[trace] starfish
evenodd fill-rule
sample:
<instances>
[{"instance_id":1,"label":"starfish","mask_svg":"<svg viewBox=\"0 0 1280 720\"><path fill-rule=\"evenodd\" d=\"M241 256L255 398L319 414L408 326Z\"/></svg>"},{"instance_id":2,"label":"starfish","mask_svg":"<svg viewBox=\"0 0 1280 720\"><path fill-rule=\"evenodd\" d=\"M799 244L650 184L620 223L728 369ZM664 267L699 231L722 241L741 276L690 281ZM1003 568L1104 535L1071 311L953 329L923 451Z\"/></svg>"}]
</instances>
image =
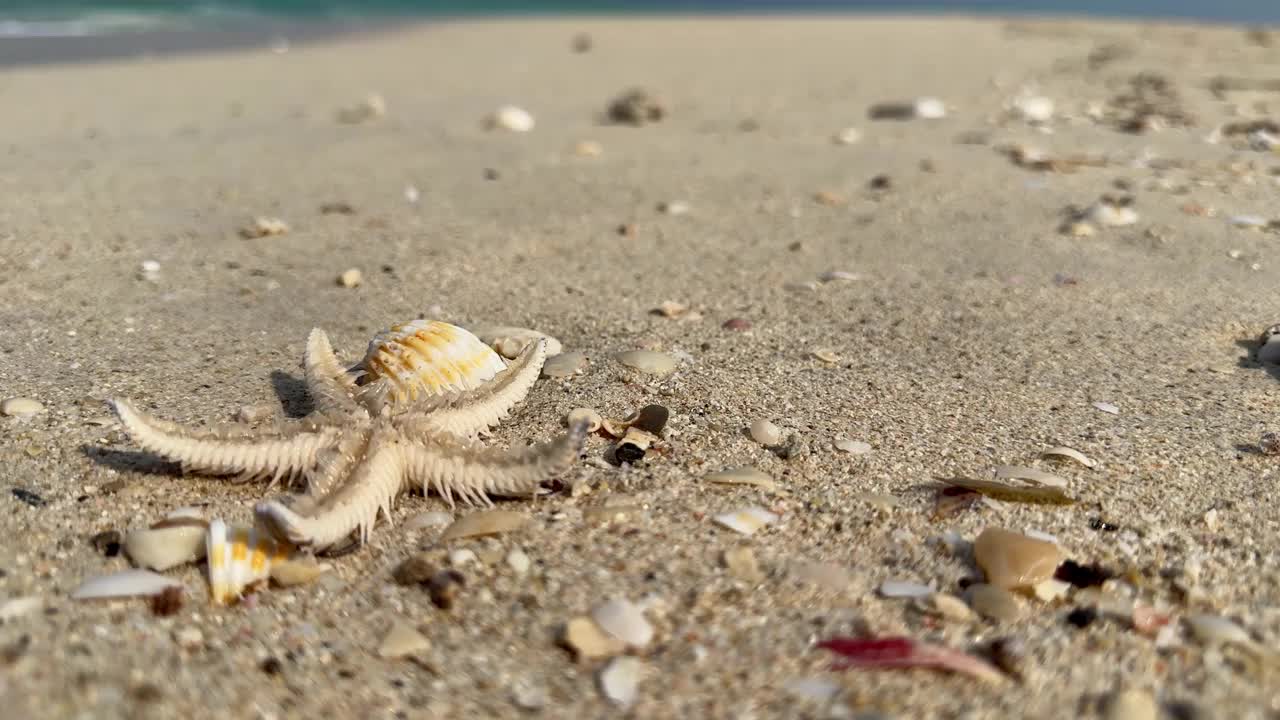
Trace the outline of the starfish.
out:
<instances>
[{"instance_id":1,"label":"starfish","mask_svg":"<svg viewBox=\"0 0 1280 720\"><path fill-rule=\"evenodd\" d=\"M238 477L241 481L270 479L269 489L281 481L305 481L305 492L257 503L254 517L277 538L301 547L325 548L358 531L360 542L366 543L380 513L390 522L392 505L399 495L415 487L438 493L453 507L455 495L468 503L491 506L490 496L531 496L538 493L543 482L569 469L578 458L588 430L587 422L572 424L567 433L554 440L514 450L488 449L477 439L498 423L525 397L537 378L546 356L546 339L531 343L509 365L474 390L432 395L407 402L388 393L387 383L360 384L360 375L340 366L326 334L317 327L309 335L303 362L306 386L315 409L303 418L281 420L260 429L244 425L197 431L143 413L123 398L111 403L127 432L145 450L180 464L184 472Z\"/></svg>"}]
</instances>

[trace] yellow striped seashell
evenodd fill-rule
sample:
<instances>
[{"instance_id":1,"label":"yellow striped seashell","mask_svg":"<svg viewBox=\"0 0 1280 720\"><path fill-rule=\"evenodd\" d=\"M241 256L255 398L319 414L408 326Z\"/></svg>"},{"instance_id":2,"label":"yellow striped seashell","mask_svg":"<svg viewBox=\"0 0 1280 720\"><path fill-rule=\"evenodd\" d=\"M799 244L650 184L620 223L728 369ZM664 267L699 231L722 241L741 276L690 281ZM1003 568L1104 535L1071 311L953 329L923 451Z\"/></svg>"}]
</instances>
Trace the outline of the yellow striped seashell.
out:
<instances>
[{"instance_id":1,"label":"yellow striped seashell","mask_svg":"<svg viewBox=\"0 0 1280 720\"><path fill-rule=\"evenodd\" d=\"M382 395L389 404L398 405L437 395L475 390L507 367L496 352L469 331L449 323L420 319L396 325L377 334L370 342L365 357L356 369L364 374L356 381L370 391Z\"/></svg>"},{"instance_id":2,"label":"yellow striped seashell","mask_svg":"<svg viewBox=\"0 0 1280 720\"><path fill-rule=\"evenodd\" d=\"M272 564L282 562L288 558L292 551L291 547L254 528L243 526L228 526L223 520L215 519L210 522L207 537L207 558L212 601L217 605L227 605L237 601L250 586L265 585L269 577Z\"/></svg>"}]
</instances>

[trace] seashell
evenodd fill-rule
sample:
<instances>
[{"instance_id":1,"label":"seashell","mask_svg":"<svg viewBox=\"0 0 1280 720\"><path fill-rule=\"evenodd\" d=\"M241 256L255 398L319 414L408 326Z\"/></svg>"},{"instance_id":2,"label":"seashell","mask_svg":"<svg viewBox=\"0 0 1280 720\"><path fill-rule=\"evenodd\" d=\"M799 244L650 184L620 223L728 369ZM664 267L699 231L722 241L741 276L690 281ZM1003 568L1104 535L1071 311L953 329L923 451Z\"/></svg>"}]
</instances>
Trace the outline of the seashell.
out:
<instances>
[{"instance_id":1,"label":"seashell","mask_svg":"<svg viewBox=\"0 0 1280 720\"><path fill-rule=\"evenodd\" d=\"M265 583L269 577L272 564L287 560L291 551L290 547L253 528L241 526L229 526L219 518L210 522L207 535L207 548L209 579L213 603L220 605L229 604L240 598L246 589L253 585Z\"/></svg>"},{"instance_id":2,"label":"seashell","mask_svg":"<svg viewBox=\"0 0 1280 720\"><path fill-rule=\"evenodd\" d=\"M762 528L778 521L779 516L762 508L754 506L718 515L712 519L722 526L735 531L744 535L751 535Z\"/></svg>"},{"instance_id":3,"label":"seashell","mask_svg":"<svg viewBox=\"0 0 1280 720\"><path fill-rule=\"evenodd\" d=\"M499 534L513 531L522 527L528 520L527 516L518 512L499 510L488 510L469 514L454 521L440 536L439 542L443 543L451 540L478 536Z\"/></svg>"},{"instance_id":4,"label":"seashell","mask_svg":"<svg viewBox=\"0 0 1280 720\"><path fill-rule=\"evenodd\" d=\"M974 542L974 555L977 563L983 570L990 585L1008 589L1029 588L1043 581L1052 578L1057 567L1065 558L1057 545L1020 534L988 526Z\"/></svg>"},{"instance_id":5,"label":"seashell","mask_svg":"<svg viewBox=\"0 0 1280 720\"><path fill-rule=\"evenodd\" d=\"M636 657L620 656L612 659L599 675L600 690L610 701L621 708L627 708L633 704L638 694L638 688L646 673L646 665Z\"/></svg>"},{"instance_id":6,"label":"seashell","mask_svg":"<svg viewBox=\"0 0 1280 720\"><path fill-rule=\"evenodd\" d=\"M616 358L621 364L642 372L655 375L665 375L674 371L678 365L674 357L664 353L645 350L633 350L618 354Z\"/></svg>"},{"instance_id":7,"label":"seashell","mask_svg":"<svg viewBox=\"0 0 1280 720\"><path fill-rule=\"evenodd\" d=\"M871 452L872 446L864 441L857 441L845 438L843 438L833 443L836 449L849 454L858 455L863 455Z\"/></svg>"},{"instance_id":8,"label":"seashell","mask_svg":"<svg viewBox=\"0 0 1280 720\"><path fill-rule=\"evenodd\" d=\"M1011 479L1024 480L1040 486L1061 488L1067 486L1068 482L1065 478L1033 468L1018 466L999 466L994 469L997 479Z\"/></svg>"},{"instance_id":9,"label":"seashell","mask_svg":"<svg viewBox=\"0 0 1280 720\"><path fill-rule=\"evenodd\" d=\"M1095 402L1091 404L1098 410L1106 413L1118 415L1120 412L1120 408L1112 403L1104 402Z\"/></svg>"},{"instance_id":10,"label":"seashell","mask_svg":"<svg viewBox=\"0 0 1280 720\"><path fill-rule=\"evenodd\" d=\"M604 632L594 621L587 617L575 617L566 624L562 639L563 644L573 650L578 661L592 660L611 656L622 652L625 648L624 643L615 637Z\"/></svg>"},{"instance_id":11,"label":"seashell","mask_svg":"<svg viewBox=\"0 0 1280 720\"><path fill-rule=\"evenodd\" d=\"M1186 617L1185 621L1195 637L1203 643L1208 645L1215 644L1226 644L1248 646L1254 642L1249 634L1236 623L1226 618L1205 614L1194 614Z\"/></svg>"},{"instance_id":12,"label":"seashell","mask_svg":"<svg viewBox=\"0 0 1280 720\"><path fill-rule=\"evenodd\" d=\"M124 541L124 550L135 566L158 571L163 571L204 558L207 550L205 535L207 529L201 524L173 524L164 527L132 531L127 534Z\"/></svg>"},{"instance_id":13,"label":"seashell","mask_svg":"<svg viewBox=\"0 0 1280 720\"><path fill-rule=\"evenodd\" d=\"M563 350L562 342L551 336L529 328L502 326L480 327L471 331L481 341L509 359L514 359L531 343L539 339L546 339L546 354L548 358L561 354Z\"/></svg>"},{"instance_id":14,"label":"seashell","mask_svg":"<svg viewBox=\"0 0 1280 720\"><path fill-rule=\"evenodd\" d=\"M571 351L548 357L543 366L541 373L543 377L558 379L570 377L585 369L588 363L587 355L579 351Z\"/></svg>"},{"instance_id":15,"label":"seashell","mask_svg":"<svg viewBox=\"0 0 1280 720\"><path fill-rule=\"evenodd\" d=\"M513 132L529 132L536 126L534 116L526 110L516 106L508 105L498 108L485 119L485 127L490 130L503 130Z\"/></svg>"},{"instance_id":16,"label":"seashell","mask_svg":"<svg viewBox=\"0 0 1280 720\"><path fill-rule=\"evenodd\" d=\"M429 649L431 643L414 626L402 620L396 619L378 646L378 656L385 659L396 659L410 656Z\"/></svg>"},{"instance_id":17,"label":"seashell","mask_svg":"<svg viewBox=\"0 0 1280 720\"><path fill-rule=\"evenodd\" d=\"M1072 448L1064 446L1059 446L1043 451L1041 457L1052 458L1069 458L1089 468L1093 468L1097 463L1087 456Z\"/></svg>"},{"instance_id":18,"label":"seashell","mask_svg":"<svg viewBox=\"0 0 1280 720\"><path fill-rule=\"evenodd\" d=\"M43 599L38 596L21 596L11 598L0 603L0 624L5 624L41 609L44 605Z\"/></svg>"},{"instance_id":19,"label":"seashell","mask_svg":"<svg viewBox=\"0 0 1280 720\"><path fill-rule=\"evenodd\" d=\"M710 482L718 484L735 485L753 485L769 491L777 490L777 485L773 478L764 472L752 467L740 467L728 469L708 475L705 479Z\"/></svg>"},{"instance_id":20,"label":"seashell","mask_svg":"<svg viewBox=\"0 0 1280 720\"><path fill-rule=\"evenodd\" d=\"M971 607L978 615L999 622L1013 622L1022 616L1024 609L1022 602L1014 595L1004 588L993 585L979 583L969 586L967 593Z\"/></svg>"},{"instance_id":21,"label":"seashell","mask_svg":"<svg viewBox=\"0 0 1280 720\"><path fill-rule=\"evenodd\" d=\"M15 397L6 399L0 403L0 414L8 416L30 416L44 411L44 405L35 399L22 397Z\"/></svg>"},{"instance_id":22,"label":"seashell","mask_svg":"<svg viewBox=\"0 0 1280 720\"><path fill-rule=\"evenodd\" d=\"M593 609L591 615L595 623L606 633L620 640L629 646L638 649L646 647L653 639L654 631L639 606L624 598L613 598Z\"/></svg>"},{"instance_id":23,"label":"seashell","mask_svg":"<svg viewBox=\"0 0 1280 720\"><path fill-rule=\"evenodd\" d=\"M600 429L603 421L598 412L590 408L576 408L570 412L566 418L567 425L572 426L579 423L584 422L588 423L588 433L594 433Z\"/></svg>"},{"instance_id":24,"label":"seashell","mask_svg":"<svg viewBox=\"0 0 1280 720\"><path fill-rule=\"evenodd\" d=\"M781 430L772 422L766 419L756 419L749 427L749 432L753 440L766 447L775 446L781 443L783 438Z\"/></svg>"},{"instance_id":25,"label":"seashell","mask_svg":"<svg viewBox=\"0 0 1280 720\"><path fill-rule=\"evenodd\" d=\"M331 564L318 562L312 555L296 559L287 559L283 561L272 563L269 573L270 579L279 587L290 587L309 583L332 569Z\"/></svg>"},{"instance_id":26,"label":"seashell","mask_svg":"<svg viewBox=\"0 0 1280 720\"><path fill-rule=\"evenodd\" d=\"M389 401L394 404L415 401L422 397L475 390L507 367L504 361L487 345L467 330L444 322L418 319L407 323L396 324L378 334L370 341L365 357L354 370L360 374L357 383L376 392L386 393Z\"/></svg>"},{"instance_id":27,"label":"seashell","mask_svg":"<svg viewBox=\"0 0 1280 720\"><path fill-rule=\"evenodd\" d=\"M404 529L410 531L416 531L431 528L449 526L454 520L452 513L441 511L428 511L414 516L404 523Z\"/></svg>"},{"instance_id":28,"label":"seashell","mask_svg":"<svg viewBox=\"0 0 1280 720\"><path fill-rule=\"evenodd\" d=\"M1139 216L1128 198L1117 199L1105 197L1084 211L1080 219L1086 220L1103 227L1119 227L1135 225L1139 220Z\"/></svg>"},{"instance_id":29,"label":"seashell","mask_svg":"<svg viewBox=\"0 0 1280 720\"><path fill-rule=\"evenodd\" d=\"M107 599L142 596L155 596L172 587L182 588L182 584L174 579L151 571L134 569L89 579L70 595L75 600L98 599Z\"/></svg>"},{"instance_id":30,"label":"seashell","mask_svg":"<svg viewBox=\"0 0 1280 720\"><path fill-rule=\"evenodd\" d=\"M1050 98L1044 96L1030 95L1023 95L1014 99L1011 104L1011 109L1020 117L1031 123L1045 123L1052 119L1055 111L1054 101Z\"/></svg>"}]
</instances>

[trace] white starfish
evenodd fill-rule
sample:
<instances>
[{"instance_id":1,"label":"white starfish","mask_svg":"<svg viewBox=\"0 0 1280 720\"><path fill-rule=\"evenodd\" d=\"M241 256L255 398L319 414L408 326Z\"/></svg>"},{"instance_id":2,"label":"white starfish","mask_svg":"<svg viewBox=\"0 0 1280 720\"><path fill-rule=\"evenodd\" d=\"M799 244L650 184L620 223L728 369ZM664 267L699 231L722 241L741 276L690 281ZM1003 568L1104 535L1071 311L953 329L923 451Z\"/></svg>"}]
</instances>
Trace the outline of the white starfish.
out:
<instances>
[{"instance_id":1,"label":"white starfish","mask_svg":"<svg viewBox=\"0 0 1280 720\"><path fill-rule=\"evenodd\" d=\"M512 451L487 449L473 439L500 422L527 393L539 375L546 353L545 339L530 344L507 368L473 391L434 396L413 403L389 403L384 384L358 385L356 376L340 367L325 332L315 328L308 339L304 360L306 385L316 407L307 417L282 421L261 429L242 426L200 432L141 413L124 399L111 402L128 433L143 449L181 464L184 471L213 475L238 475L242 479L305 480L307 494L257 503L256 519L280 539L300 546L327 547L358 530L361 542L366 542L380 512L388 519L395 497L413 487L436 491L452 505L454 495L472 503L491 505L489 495L529 496L537 493L543 482L569 469L577 459L587 433L587 423L577 423L556 440Z\"/></svg>"}]
</instances>

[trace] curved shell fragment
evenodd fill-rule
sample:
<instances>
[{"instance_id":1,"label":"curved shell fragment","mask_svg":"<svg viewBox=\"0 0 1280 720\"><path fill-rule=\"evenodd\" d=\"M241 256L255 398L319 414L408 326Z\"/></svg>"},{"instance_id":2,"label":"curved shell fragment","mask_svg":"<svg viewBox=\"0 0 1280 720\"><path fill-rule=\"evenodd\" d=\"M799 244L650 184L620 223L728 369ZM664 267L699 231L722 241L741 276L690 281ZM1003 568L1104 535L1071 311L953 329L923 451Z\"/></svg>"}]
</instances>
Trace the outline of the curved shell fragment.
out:
<instances>
[{"instance_id":1,"label":"curved shell fragment","mask_svg":"<svg viewBox=\"0 0 1280 720\"><path fill-rule=\"evenodd\" d=\"M1042 457L1054 459L1068 458L1086 467L1091 468L1095 467L1096 463L1094 460L1075 449L1064 446L1057 446L1041 452Z\"/></svg>"},{"instance_id":2,"label":"curved shell fragment","mask_svg":"<svg viewBox=\"0 0 1280 720\"><path fill-rule=\"evenodd\" d=\"M223 520L215 519L210 522L206 538L209 579L213 602L218 605L229 604L240 598L247 589L255 585L265 584L269 577L273 563L281 563L289 558L292 548L261 533L255 528L240 526L228 526Z\"/></svg>"},{"instance_id":3,"label":"curved shell fragment","mask_svg":"<svg viewBox=\"0 0 1280 720\"><path fill-rule=\"evenodd\" d=\"M1067 487L1068 481L1064 478L1035 468L1008 465L995 468L995 476L1000 479L1013 479L1027 481L1039 486L1060 488Z\"/></svg>"},{"instance_id":4,"label":"curved shell fragment","mask_svg":"<svg viewBox=\"0 0 1280 720\"><path fill-rule=\"evenodd\" d=\"M157 595L172 587L182 587L181 583L174 579L151 571L134 569L88 579L71 594L72 599L80 600L95 599L106 599Z\"/></svg>"}]
</instances>

